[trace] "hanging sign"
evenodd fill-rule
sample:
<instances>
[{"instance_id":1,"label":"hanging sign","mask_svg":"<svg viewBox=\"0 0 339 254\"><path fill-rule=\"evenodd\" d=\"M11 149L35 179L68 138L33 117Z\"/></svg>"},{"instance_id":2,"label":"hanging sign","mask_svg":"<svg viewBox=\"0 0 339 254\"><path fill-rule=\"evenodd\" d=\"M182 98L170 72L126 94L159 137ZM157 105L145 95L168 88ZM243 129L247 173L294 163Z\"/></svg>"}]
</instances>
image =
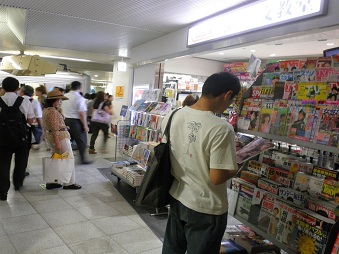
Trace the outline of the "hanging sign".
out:
<instances>
[{"instance_id":1,"label":"hanging sign","mask_svg":"<svg viewBox=\"0 0 339 254\"><path fill-rule=\"evenodd\" d=\"M188 47L210 41L242 34L249 32L282 24L294 22L294 21L325 14L327 0L263 0L261 1L257 1L239 8L229 11L192 26L188 30L188 38L187 45Z\"/></svg>"}]
</instances>

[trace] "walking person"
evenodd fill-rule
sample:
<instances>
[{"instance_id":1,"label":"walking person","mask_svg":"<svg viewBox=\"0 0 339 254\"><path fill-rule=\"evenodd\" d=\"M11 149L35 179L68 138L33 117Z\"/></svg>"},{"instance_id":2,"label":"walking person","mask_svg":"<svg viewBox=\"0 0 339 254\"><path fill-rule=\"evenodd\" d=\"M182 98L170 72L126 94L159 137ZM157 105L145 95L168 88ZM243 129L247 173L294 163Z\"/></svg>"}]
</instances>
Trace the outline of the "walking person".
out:
<instances>
[{"instance_id":1,"label":"walking person","mask_svg":"<svg viewBox=\"0 0 339 254\"><path fill-rule=\"evenodd\" d=\"M89 154L97 154L96 150L95 149L95 142L98 136L100 130L103 130L102 131L104 135L104 143L105 145L107 140L109 133L108 134L109 126L107 123L97 122L92 119L91 123L90 124L92 132L92 137L91 135L89 150ZM106 101L104 92L100 91L96 94L96 97L93 106L93 110L97 110L100 109L104 110L107 114L112 115L112 112L110 108L110 102Z\"/></svg>"},{"instance_id":2,"label":"walking person","mask_svg":"<svg viewBox=\"0 0 339 254\"><path fill-rule=\"evenodd\" d=\"M53 90L47 94L47 97L45 103L45 108L43 111L43 122L46 139L49 145L52 149L52 153L56 152L62 154L68 151L69 155L69 158L73 159L74 157L72 150L70 139L70 135L67 127L64 121L64 117L58 109L58 108L63 100L69 100L61 92L57 90ZM63 187L63 189L81 189L81 186L75 183L75 169L73 166L73 171L69 182L61 184L55 183L46 183L46 189L50 189L59 188Z\"/></svg>"},{"instance_id":3,"label":"walking person","mask_svg":"<svg viewBox=\"0 0 339 254\"><path fill-rule=\"evenodd\" d=\"M15 164L13 172L13 182L15 190L19 190L23 185L23 183L25 176L26 162L22 159L27 152L28 146L30 146L28 138L28 132L26 127L26 123L30 125L33 123L34 114L32 105L29 100L18 96L16 93L19 88L19 81L12 77L7 77L2 82L2 87L6 93L1 97L0 110L0 120L2 124L6 123L6 119L3 119L4 115L2 113L6 111L5 107L13 106L14 107L18 106L20 113L19 117L21 118L18 122L22 127L20 133L5 133L2 129L0 144L0 200L6 201L9 188L10 188L10 172L12 157L13 153L15 156ZM4 135L7 135L7 140L9 136L11 144L5 142ZM18 134L23 135L16 143L16 141ZM16 136L10 137L12 134ZM25 119L22 118L22 114L23 115Z\"/></svg>"},{"instance_id":4,"label":"walking person","mask_svg":"<svg viewBox=\"0 0 339 254\"><path fill-rule=\"evenodd\" d=\"M235 135L232 125L214 114L221 114L232 103L233 99L240 91L240 83L238 78L232 74L224 72L211 75L204 83L200 99L194 105L183 107L173 117L170 132L170 154L172 170L171 170L174 180L170 190L171 199L170 206L170 212L167 224L162 253L167 254L179 253L198 254L215 254L219 253L221 241L226 228L228 206L226 181L236 175L238 168L236 159ZM166 125L168 117L162 122L162 131Z\"/></svg>"},{"instance_id":5,"label":"walking person","mask_svg":"<svg viewBox=\"0 0 339 254\"><path fill-rule=\"evenodd\" d=\"M70 92L64 95L70 100L65 101L61 104L61 108L63 113L65 117L65 122L69 129L70 134L72 140L75 140L80 156L81 164L90 164L91 162L86 159L85 153L87 146L87 134L89 130L87 122L87 106L84 98L80 95L81 89L81 83L77 81L71 82L71 88Z\"/></svg>"}]
</instances>

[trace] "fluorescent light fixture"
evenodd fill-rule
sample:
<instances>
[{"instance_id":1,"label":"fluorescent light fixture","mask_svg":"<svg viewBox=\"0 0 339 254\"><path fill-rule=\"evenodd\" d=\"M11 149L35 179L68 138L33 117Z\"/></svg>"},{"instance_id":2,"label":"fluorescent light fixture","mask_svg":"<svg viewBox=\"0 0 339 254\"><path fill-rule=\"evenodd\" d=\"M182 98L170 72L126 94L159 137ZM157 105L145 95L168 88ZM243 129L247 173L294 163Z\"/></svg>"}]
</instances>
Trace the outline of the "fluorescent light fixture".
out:
<instances>
[{"instance_id":1,"label":"fluorescent light fixture","mask_svg":"<svg viewBox=\"0 0 339 254\"><path fill-rule=\"evenodd\" d=\"M98 75L94 75L94 77L98 77Z\"/></svg>"},{"instance_id":2,"label":"fluorescent light fixture","mask_svg":"<svg viewBox=\"0 0 339 254\"><path fill-rule=\"evenodd\" d=\"M256 50L254 49L252 49L248 51L252 52L256 52Z\"/></svg>"},{"instance_id":3,"label":"fluorescent light fixture","mask_svg":"<svg viewBox=\"0 0 339 254\"><path fill-rule=\"evenodd\" d=\"M56 56L44 55L40 55L40 57L47 58L57 59L61 59L75 61L87 62L91 62L91 60L86 59L74 58L66 57Z\"/></svg>"},{"instance_id":4,"label":"fluorescent light fixture","mask_svg":"<svg viewBox=\"0 0 339 254\"><path fill-rule=\"evenodd\" d=\"M226 53L220 52L219 55L224 55Z\"/></svg>"},{"instance_id":5,"label":"fluorescent light fixture","mask_svg":"<svg viewBox=\"0 0 339 254\"><path fill-rule=\"evenodd\" d=\"M327 43L326 45L328 46L332 46L336 44L332 43Z\"/></svg>"},{"instance_id":6,"label":"fluorescent light fixture","mask_svg":"<svg viewBox=\"0 0 339 254\"><path fill-rule=\"evenodd\" d=\"M128 53L128 50L126 49L119 49L119 56L122 57L127 57Z\"/></svg>"},{"instance_id":7,"label":"fluorescent light fixture","mask_svg":"<svg viewBox=\"0 0 339 254\"><path fill-rule=\"evenodd\" d=\"M126 72L127 68L127 63L125 62L118 62L118 66L117 70L122 72Z\"/></svg>"},{"instance_id":8,"label":"fluorescent light fixture","mask_svg":"<svg viewBox=\"0 0 339 254\"><path fill-rule=\"evenodd\" d=\"M275 56L277 55L275 53L268 55L272 57Z\"/></svg>"},{"instance_id":9,"label":"fluorescent light fixture","mask_svg":"<svg viewBox=\"0 0 339 254\"><path fill-rule=\"evenodd\" d=\"M20 51L0 51L1 54L11 54L16 55L20 54Z\"/></svg>"},{"instance_id":10,"label":"fluorescent light fixture","mask_svg":"<svg viewBox=\"0 0 339 254\"><path fill-rule=\"evenodd\" d=\"M256 1L239 8L229 11L223 13L194 25L188 29L188 35L187 46L194 46L205 42L242 34L274 26L288 23L320 15L325 13L326 0L308 0L307 4L302 1L288 1L266 0L262 0L260 1ZM247 19L241 19L238 17L250 17L250 21Z\"/></svg>"}]
</instances>

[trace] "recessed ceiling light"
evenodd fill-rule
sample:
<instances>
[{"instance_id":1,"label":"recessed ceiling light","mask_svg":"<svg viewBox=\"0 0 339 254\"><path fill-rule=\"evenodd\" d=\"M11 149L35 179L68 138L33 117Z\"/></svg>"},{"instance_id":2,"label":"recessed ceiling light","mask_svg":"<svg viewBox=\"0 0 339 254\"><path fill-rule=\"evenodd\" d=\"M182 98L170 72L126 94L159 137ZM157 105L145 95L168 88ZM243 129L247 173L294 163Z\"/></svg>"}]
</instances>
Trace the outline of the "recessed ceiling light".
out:
<instances>
[{"instance_id":1,"label":"recessed ceiling light","mask_svg":"<svg viewBox=\"0 0 339 254\"><path fill-rule=\"evenodd\" d=\"M223 52L219 52L219 55L224 55L224 53Z\"/></svg>"},{"instance_id":2,"label":"recessed ceiling light","mask_svg":"<svg viewBox=\"0 0 339 254\"><path fill-rule=\"evenodd\" d=\"M94 77L98 77L98 75L94 75Z\"/></svg>"},{"instance_id":3,"label":"recessed ceiling light","mask_svg":"<svg viewBox=\"0 0 339 254\"><path fill-rule=\"evenodd\" d=\"M248 51L252 52L256 52L256 50L254 49L252 49Z\"/></svg>"},{"instance_id":4,"label":"recessed ceiling light","mask_svg":"<svg viewBox=\"0 0 339 254\"><path fill-rule=\"evenodd\" d=\"M327 43L326 45L328 46L332 46L336 44L332 43Z\"/></svg>"},{"instance_id":5,"label":"recessed ceiling light","mask_svg":"<svg viewBox=\"0 0 339 254\"><path fill-rule=\"evenodd\" d=\"M268 55L271 56L272 56L272 57L277 55L273 53L273 54Z\"/></svg>"}]
</instances>

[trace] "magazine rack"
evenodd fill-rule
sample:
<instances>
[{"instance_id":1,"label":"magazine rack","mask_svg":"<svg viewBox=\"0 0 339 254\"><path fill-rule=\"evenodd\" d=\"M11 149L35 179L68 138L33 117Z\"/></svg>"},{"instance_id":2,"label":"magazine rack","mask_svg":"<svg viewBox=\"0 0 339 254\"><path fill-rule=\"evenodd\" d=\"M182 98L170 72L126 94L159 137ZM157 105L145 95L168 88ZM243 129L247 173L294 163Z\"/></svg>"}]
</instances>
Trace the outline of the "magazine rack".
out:
<instances>
[{"instance_id":1,"label":"magazine rack","mask_svg":"<svg viewBox=\"0 0 339 254\"><path fill-rule=\"evenodd\" d=\"M319 139L314 139L319 143L313 142L314 138L313 134L314 135L318 135L318 126L315 122L319 119L315 118L318 116L320 120L321 119L316 110L312 111L314 112L312 116L314 118L309 118L313 121L310 126L313 128L316 128L307 139L300 138L299 134L294 134L300 139L296 139L287 137L291 135L285 136L277 135L269 133L265 133L258 131L254 131L242 128L241 124L245 122L240 122L239 127L237 131L241 133L262 137L271 140L284 142L288 143L292 145L296 145L301 147L308 148L312 149L316 151L319 150L334 154L339 154L339 150L337 145L336 147L329 145L334 145L328 141L328 144L324 145L325 144L320 144ZM300 100L300 102L304 102L305 104L299 104L303 106L307 104L306 103L311 103L310 99L305 99L300 96L299 98L299 93L298 93L294 91L295 93L296 94L292 95L293 90L289 96L295 96L294 98L290 98L288 99L280 97L281 93L285 93L284 86L282 86L282 91L280 85L280 92L279 90L279 86L276 86L278 90L275 90L275 86L271 85L271 80L268 80L269 75L263 76L267 72L263 72L257 79L256 81L251 88L242 98L242 101L241 106L245 105L244 104L244 100L249 98L256 94L255 93L255 92L262 91L267 92L271 94L273 98L269 98L255 97L253 98L262 99L277 99L296 100ZM288 253L296 253L296 252L292 250L286 245L280 241L279 241L274 237L271 236L257 226L236 214L233 216L238 220L244 224L249 226L252 230L258 233L263 236L276 245L280 248ZM326 71L321 71L317 72L316 68L314 66L315 70L313 72L314 77L310 76L304 76L300 77L306 79L302 81L305 83L300 85L306 92L307 85L309 80L313 80L313 82L324 83L328 81L332 82L333 77L336 76L338 80L338 76L339 75L334 75L331 79L331 80L326 80L326 78L322 77L321 78L321 81L317 81L320 77L316 77L317 73L326 73ZM320 246L318 251L313 253L329 254L331 252L325 252L325 249L328 249L325 242L321 242L323 243L318 246ZM338 233L337 231L333 233L333 229L332 231L326 231L327 241L329 242L334 237L331 235L335 234L335 238ZM240 113L240 118L244 117L241 115L243 112L249 114L249 111L253 112L253 108L249 107L244 110L244 111ZM286 78L290 78L287 73L281 73L281 77L283 77L279 80ZM272 92L268 89L265 90L266 84L269 81ZM266 113L261 107L258 112L258 114L262 114ZM327 222L326 218L322 217L318 220L323 222L325 221ZM336 106L335 107L337 110L339 107L339 103L335 103L331 104ZM338 70L333 70L334 73L339 73L339 68L335 68ZM269 64L272 65L272 66L266 66L266 71L273 66L273 64ZM275 124L275 127L277 123L274 123L274 120L272 120L271 127ZM333 89L331 84L331 89L326 89L327 92L332 89ZM307 93L300 93L303 97ZM307 66L307 62L308 61L304 62L304 66ZM293 79L296 83L300 80L294 80L294 76ZM328 136L331 136L333 134L329 133L328 132ZM312 95L313 90L308 93ZM328 225L333 225L334 223L334 219L333 222ZM297 108L296 112L299 112L299 108ZM287 133L289 134L291 133L286 131L283 133ZM289 124L293 123L290 119ZM326 97L324 100L328 97L326 93L325 92ZM310 216L312 216L311 212L307 212L307 213L311 214ZM339 80L334 83L338 84ZM339 100L339 96L337 96L337 100ZM307 210L308 211L308 209L304 208L306 212ZM299 238L299 231L297 234ZM331 83L324 85L327 86ZM306 74L307 70L306 68L305 72ZM282 124L279 121L278 124ZM289 125L289 128L291 128L291 125ZM273 129L272 133L275 133ZM317 197L313 197L315 198L316 201ZM297 73L301 72L303 71L297 71L299 72ZM285 62L289 62L287 61L282 61ZM272 75L273 79L275 78ZM321 109L322 108L318 109L320 111ZM295 60L291 60L291 62L293 61ZM293 76L294 72L293 74L290 74ZM285 88L286 90L286 86L285 84ZM320 202L319 198L318 202ZM282 68L281 65L280 68ZM293 135L290 136L293 137ZM239 200L238 197L237 200ZM309 123L308 121L307 124ZM310 140L312 141L307 141Z\"/></svg>"}]
</instances>

